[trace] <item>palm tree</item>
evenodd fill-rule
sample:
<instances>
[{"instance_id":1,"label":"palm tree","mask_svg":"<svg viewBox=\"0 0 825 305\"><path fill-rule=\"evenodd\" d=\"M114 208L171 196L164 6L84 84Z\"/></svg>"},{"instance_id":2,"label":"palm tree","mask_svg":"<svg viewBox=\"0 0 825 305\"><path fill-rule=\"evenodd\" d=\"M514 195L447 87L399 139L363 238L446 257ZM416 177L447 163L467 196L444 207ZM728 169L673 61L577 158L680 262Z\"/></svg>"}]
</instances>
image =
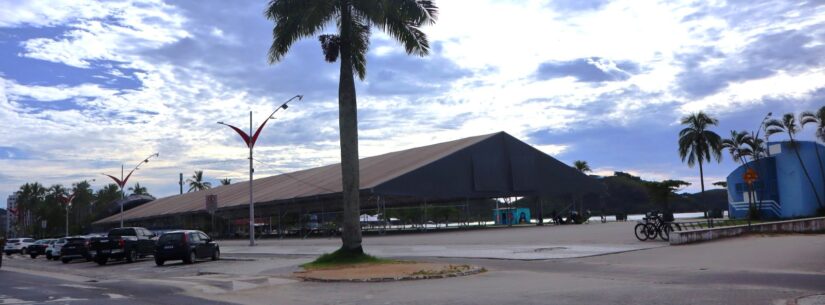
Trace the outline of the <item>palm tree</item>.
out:
<instances>
[{"instance_id":1,"label":"palm tree","mask_svg":"<svg viewBox=\"0 0 825 305\"><path fill-rule=\"evenodd\" d=\"M825 106L822 106L816 113L808 111L803 112L800 116L801 118L801 123L802 127L808 124L815 124L816 132L816 137L821 141L825 142ZM820 146L816 144L816 150L817 160L819 164L821 177L823 178L825 184L825 167L823 167L823 163L820 156Z\"/></svg>"},{"instance_id":2,"label":"palm tree","mask_svg":"<svg viewBox=\"0 0 825 305\"><path fill-rule=\"evenodd\" d=\"M359 198L360 194L356 95L354 79L355 72L362 81L366 74L366 58L371 28L376 27L403 44L407 53L422 56L428 55L430 49L428 40L421 27L435 22L437 10L433 0L317 0L310 1L292 0L270 0L265 12L266 17L275 22L273 33L273 42L269 50L268 59L269 63L275 63L282 59L297 40L317 35L329 25L333 23L337 26L338 33L320 35L319 38L326 61L335 62L340 56L339 103L339 119L343 206L342 237L342 254L363 254L359 216L360 209Z\"/></svg>"},{"instance_id":3,"label":"palm tree","mask_svg":"<svg viewBox=\"0 0 825 305\"><path fill-rule=\"evenodd\" d=\"M588 172L592 172L591 168L589 166L586 161L580 160L578 160L574 162L574 168L575 168L581 172L584 173Z\"/></svg>"},{"instance_id":4,"label":"palm tree","mask_svg":"<svg viewBox=\"0 0 825 305\"><path fill-rule=\"evenodd\" d=\"M231 183L231 179L229 178L223 178L225 179L220 179L220 181L221 185L230 185Z\"/></svg>"},{"instance_id":5,"label":"palm tree","mask_svg":"<svg viewBox=\"0 0 825 305\"><path fill-rule=\"evenodd\" d=\"M799 152L798 146L794 137L798 133L799 129L795 117L793 113L788 113L783 116L781 121L776 119L770 121L765 125L769 128L766 131L768 135L771 135L779 133L785 133L789 136L790 144L794 151L805 175L810 184L819 205L821 209L823 206L815 186L803 161Z\"/></svg>"},{"instance_id":6,"label":"palm tree","mask_svg":"<svg viewBox=\"0 0 825 305\"><path fill-rule=\"evenodd\" d=\"M719 120L700 112L686 116L681 119L681 124L688 126L679 132L679 154L683 162L687 162L688 166L692 167L698 162L700 173L701 197L704 202L704 194L703 163L710 162L713 157L717 162L721 162L722 148L721 137L713 131L707 130L708 127L717 125Z\"/></svg>"},{"instance_id":7,"label":"palm tree","mask_svg":"<svg viewBox=\"0 0 825 305\"><path fill-rule=\"evenodd\" d=\"M761 158L766 156L766 149L764 140L756 137L752 131L746 140L744 144L748 146L752 157L757 160Z\"/></svg>"},{"instance_id":8,"label":"palm tree","mask_svg":"<svg viewBox=\"0 0 825 305\"><path fill-rule=\"evenodd\" d=\"M149 194L146 187L141 186L139 183L135 183L135 185L134 186L129 188L128 190L133 194L131 195L149 195Z\"/></svg>"},{"instance_id":9,"label":"palm tree","mask_svg":"<svg viewBox=\"0 0 825 305\"><path fill-rule=\"evenodd\" d=\"M745 165L747 162L747 156L753 155L751 148L747 147L752 139L749 133L744 131L738 132L732 129L730 138L722 140L722 148L727 149L731 155L733 161Z\"/></svg>"},{"instance_id":10,"label":"palm tree","mask_svg":"<svg viewBox=\"0 0 825 305\"><path fill-rule=\"evenodd\" d=\"M192 177L187 180L187 184L188 183L190 187L188 191L189 192L195 191L199 191L211 188L211 183L203 181L203 171L201 170L199 171L195 171Z\"/></svg>"}]
</instances>

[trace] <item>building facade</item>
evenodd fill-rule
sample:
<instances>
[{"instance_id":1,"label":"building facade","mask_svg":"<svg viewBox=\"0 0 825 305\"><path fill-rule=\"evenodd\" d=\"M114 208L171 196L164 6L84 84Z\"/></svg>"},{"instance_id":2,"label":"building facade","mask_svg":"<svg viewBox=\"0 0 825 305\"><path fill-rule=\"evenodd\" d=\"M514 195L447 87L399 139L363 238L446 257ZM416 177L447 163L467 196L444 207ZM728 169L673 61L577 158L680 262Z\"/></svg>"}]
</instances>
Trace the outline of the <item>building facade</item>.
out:
<instances>
[{"instance_id":1,"label":"building facade","mask_svg":"<svg viewBox=\"0 0 825 305\"><path fill-rule=\"evenodd\" d=\"M821 204L825 204L825 179L822 166L825 166L825 146L815 142L805 141L796 141L796 149L788 142L769 142L768 147L770 156L751 161L737 168L727 178L729 209L730 218L747 218L750 205L758 212L761 219L782 219L815 216ZM750 169L755 171L758 177L749 188L744 179L744 174ZM807 177L802 164L813 182L813 187ZM796 152L798 148L799 158Z\"/></svg>"},{"instance_id":2,"label":"building facade","mask_svg":"<svg viewBox=\"0 0 825 305\"><path fill-rule=\"evenodd\" d=\"M17 221L17 216L18 212L17 205L17 194L12 194L8 196L7 201L5 217L3 227L4 231L6 235L12 237L16 237L15 232Z\"/></svg>"}]
</instances>

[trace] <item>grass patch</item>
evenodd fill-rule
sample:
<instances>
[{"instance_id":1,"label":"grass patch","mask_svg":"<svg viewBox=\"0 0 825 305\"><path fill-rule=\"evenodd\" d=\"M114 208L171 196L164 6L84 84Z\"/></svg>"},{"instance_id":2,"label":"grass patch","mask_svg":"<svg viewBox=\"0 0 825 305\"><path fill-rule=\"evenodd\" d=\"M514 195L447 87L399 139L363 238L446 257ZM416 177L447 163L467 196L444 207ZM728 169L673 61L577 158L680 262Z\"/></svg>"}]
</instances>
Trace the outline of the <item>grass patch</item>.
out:
<instances>
[{"instance_id":1,"label":"grass patch","mask_svg":"<svg viewBox=\"0 0 825 305\"><path fill-rule=\"evenodd\" d=\"M378 258L364 253L355 254L340 249L332 253L327 253L322 255L315 260L300 266L307 270L331 268L342 266L362 264L378 264L393 263L398 262L394 260Z\"/></svg>"}]
</instances>

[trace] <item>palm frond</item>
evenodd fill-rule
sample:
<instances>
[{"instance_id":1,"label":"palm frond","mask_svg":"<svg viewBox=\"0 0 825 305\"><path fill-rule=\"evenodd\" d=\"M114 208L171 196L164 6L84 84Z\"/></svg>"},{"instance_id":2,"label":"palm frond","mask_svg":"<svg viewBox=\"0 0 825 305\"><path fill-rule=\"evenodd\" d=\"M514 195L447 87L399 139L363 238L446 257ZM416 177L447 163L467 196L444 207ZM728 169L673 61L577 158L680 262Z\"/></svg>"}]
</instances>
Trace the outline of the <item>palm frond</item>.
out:
<instances>
[{"instance_id":1,"label":"palm frond","mask_svg":"<svg viewBox=\"0 0 825 305\"><path fill-rule=\"evenodd\" d=\"M430 47L427 36L419 29L424 25L435 22L438 10L432 1L408 0L352 0L353 8L372 25L377 27L404 45L406 53L422 56L429 54Z\"/></svg>"},{"instance_id":2,"label":"palm frond","mask_svg":"<svg viewBox=\"0 0 825 305\"><path fill-rule=\"evenodd\" d=\"M322 0L271 0L264 12L266 18L275 22L275 26L273 30L273 42L270 47L268 54L268 59L269 63L274 63L281 60L295 42L302 38L313 36L323 29L338 13L338 7L335 5L336 1Z\"/></svg>"}]
</instances>

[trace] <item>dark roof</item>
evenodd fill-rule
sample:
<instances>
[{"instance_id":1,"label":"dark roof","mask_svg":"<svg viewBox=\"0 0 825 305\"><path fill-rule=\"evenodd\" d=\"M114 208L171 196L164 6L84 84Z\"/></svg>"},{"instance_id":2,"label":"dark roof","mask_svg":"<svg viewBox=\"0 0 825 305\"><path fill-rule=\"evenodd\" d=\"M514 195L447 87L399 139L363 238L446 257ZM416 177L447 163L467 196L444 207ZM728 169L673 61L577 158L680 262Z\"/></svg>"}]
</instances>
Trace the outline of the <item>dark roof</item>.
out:
<instances>
[{"instance_id":1,"label":"dark roof","mask_svg":"<svg viewBox=\"0 0 825 305\"><path fill-rule=\"evenodd\" d=\"M504 132L482 135L364 158L360 160L360 184L362 192L385 196L404 196L433 199L446 198L482 198L603 192L605 188L601 183ZM340 163L253 180L253 202L274 204L341 194L341 180ZM218 210L245 206L249 203L248 182L240 182L206 190L161 198L124 212L124 220L133 220L196 212L205 212L205 195L218 195ZM119 221L119 215L114 215L95 222L102 223Z\"/></svg>"}]
</instances>

